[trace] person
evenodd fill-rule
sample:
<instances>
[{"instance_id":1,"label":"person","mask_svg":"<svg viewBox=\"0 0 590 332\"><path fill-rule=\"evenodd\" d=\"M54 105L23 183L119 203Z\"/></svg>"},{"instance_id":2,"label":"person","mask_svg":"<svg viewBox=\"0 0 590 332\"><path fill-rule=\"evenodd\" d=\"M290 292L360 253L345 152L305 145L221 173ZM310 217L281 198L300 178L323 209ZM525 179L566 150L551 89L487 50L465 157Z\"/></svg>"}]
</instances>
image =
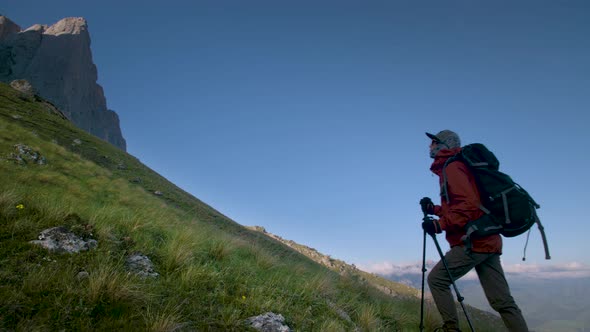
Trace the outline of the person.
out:
<instances>
[{"instance_id":1,"label":"person","mask_svg":"<svg viewBox=\"0 0 590 332\"><path fill-rule=\"evenodd\" d=\"M444 256L450 272L456 281L474 268L478 276L486 297L492 308L498 312L509 331L529 331L526 322L519 308L511 295L500 261L502 250L502 237L498 234L472 239L471 248L467 251L461 237L466 235L465 227L468 222L481 217L484 213L480 208L480 196L473 176L464 163L457 161L444 165L448 159L462 150L459 136L451 130L443 130L435 135L426 133L431 140L430 149L430 157L434 159L430 169L434 174L438 175L441 188L441 205L435 205L430 198L424 197L420 202L425 213L438 216L439 220L426 216L422 225L423 230L431 235L444 232L451 249ZM450 287L452 283L443 263L439 261L431 271L427 279L433 298L444 324L438 331L460 331L457 310Z\"/></svg>"}]
</instances>

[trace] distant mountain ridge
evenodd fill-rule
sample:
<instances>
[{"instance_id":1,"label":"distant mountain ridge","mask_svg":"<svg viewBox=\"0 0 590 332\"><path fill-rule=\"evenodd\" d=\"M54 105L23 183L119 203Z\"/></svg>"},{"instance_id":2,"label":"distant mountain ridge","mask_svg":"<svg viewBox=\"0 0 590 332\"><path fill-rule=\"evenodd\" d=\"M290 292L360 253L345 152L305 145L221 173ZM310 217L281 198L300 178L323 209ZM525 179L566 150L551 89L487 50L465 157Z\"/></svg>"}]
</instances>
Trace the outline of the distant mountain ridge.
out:
<instances>
[{"instance_id":1,"label":"distant mountain ridge","mask_svg":"<svg viewBox=\"0 0 590 332\"><path fill-rule=\"evenodd\" d=\"M530 328L535 331L540 332L558 331L563 332L575 332L587 330L590 325L590 287L590 278L584 274L579 277L575 275L555 277L542 277L529 272L514 273L506 271L506 277L509 282L512 294L521 309ZM480 284L474 273L458 280L457 285L467 304L489 312L496 313L487 302ZM414 287L420 287L422 276L420 263L401 266L389 266L389 272L377 274L384 278ZM429 272L436 263L429 260L426 267Z\"/></svg>"},{"instance_id":2,"label":"distant mountain ridge","mask_svg":"<svg viewBox=\"0 0 590 332\"><path fill-rule=\"evenodd\" d=\"M14 80L24 79L31 83L39 95L55 105L78 127L108 142L121 149L126 151L126 142L121 132L118 115L107 107L103 89L97 82L97 68L93 62L90 46L91 42L87 23L84 18L76 17L65 18L50 26L46 25L36 24L24 30L5 16L0 16L0 81L8 83Z\"/></svg>"}]
</instances>

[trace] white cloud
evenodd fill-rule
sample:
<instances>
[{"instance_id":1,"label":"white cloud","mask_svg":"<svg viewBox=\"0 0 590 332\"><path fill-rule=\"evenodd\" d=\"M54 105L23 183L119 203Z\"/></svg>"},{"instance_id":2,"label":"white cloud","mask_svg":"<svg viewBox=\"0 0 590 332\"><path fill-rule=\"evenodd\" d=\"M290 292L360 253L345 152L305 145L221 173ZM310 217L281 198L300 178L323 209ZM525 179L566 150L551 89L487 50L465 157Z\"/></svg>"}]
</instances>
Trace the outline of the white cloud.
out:
<instances>
[{"instance_id":1,"label":"white cloud","mask_svg":"<svg viewBox=\"0 0 590 332\"><path fill-rule=\"evenodd\" d=\"M359 269L367 272L376 274L381 275L393 275L400 276L406 274L421 274L422 268L422 262L404 263L397 264L392 262L380 262L366 265L356 265ZM426 263L428 269L435 265L436 262L428 260Z\"/></svg>"},{"instance_id":2,"label":"white cloud","mask_svg":"<svg viewBox=\"0 0 590 332\"><path fill-rule=\"evenodd\" d=\"M515 264L504 266L504 270L508 274L524 277L552 279L559 278L573 278L590 277L590 266L577 262L568 262L570 263L554 264L549 265L541 264Z\"/></svg>"},{"instance_id":3,"label":"white cloud","mask_svg":"<svg viewBox=\"0 0 590 332\"><path fill-rule=\"evenodd\" d=\"M503 265L505 273L511 276L549 279L564 278L577 278L590 277L590 266L577 262L568 262L570 263L552 264L515 264ZM358 265L357 267L362 270L371 273L384 276L418 275L422 273L422 262L406 263L380 262L366 265ZM462 278L469 279L473 279L477 277L475 271L472 271ZM427 261L427 269L429 272L436 262L432 261Z\"/></svg>"}]
</instances>

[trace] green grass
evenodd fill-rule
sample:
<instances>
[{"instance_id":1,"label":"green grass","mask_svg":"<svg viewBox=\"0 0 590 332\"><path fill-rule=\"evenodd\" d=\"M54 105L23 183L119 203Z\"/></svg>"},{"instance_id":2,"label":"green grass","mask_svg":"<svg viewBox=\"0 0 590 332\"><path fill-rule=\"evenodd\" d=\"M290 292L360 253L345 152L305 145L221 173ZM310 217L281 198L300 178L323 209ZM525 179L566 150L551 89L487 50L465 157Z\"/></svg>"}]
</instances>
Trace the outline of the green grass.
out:
<instances>
[{"instance_id":1,"label":"green grass","mask_svg":"<svg viewBox=\"0 0 590 332\"><path fill-rule=\"evenodd\" d=\"M128 154L78 129L59 116L48 111L43 101L24 98L17 92L0 83L0 229L0 330L37 331L67 330L216 331L249 330L243 323L246 318L270 311L282 314L291 328L298 331L350 331L357 327L365 331L415 331L419 322L419 300L389 298L356 276L340 276L279 242L255 231L246 229L166 180ZM64 226L81 236L98 240L97 249L76 254L55 254L30 243L44 228ZM141 279L125 270L125 258L136 251L152 258L159 278ZM19 164L9 158L16 144L26 144L47 158L47 165ZM481 321L481 331L496 331L499 320ZM426 321L429 328L438 325L438 315L428 314ZM87 278L78 277L81 271L89 273ZM153 195L156 190L163 192L162 196Z\"/></svg>"}]
</instances>

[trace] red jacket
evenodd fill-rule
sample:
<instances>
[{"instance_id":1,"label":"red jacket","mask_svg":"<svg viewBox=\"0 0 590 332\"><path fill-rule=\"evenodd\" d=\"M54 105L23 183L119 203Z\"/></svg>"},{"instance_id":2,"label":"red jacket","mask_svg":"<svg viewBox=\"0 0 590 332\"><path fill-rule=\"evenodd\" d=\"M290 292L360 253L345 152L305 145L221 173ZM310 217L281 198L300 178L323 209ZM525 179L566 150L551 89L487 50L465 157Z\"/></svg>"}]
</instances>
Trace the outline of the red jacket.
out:
<instances>
[{"instance_id":1,"label":"red jacket","mask_svg":"<svg viewBox=\"0 0 590 332\"><path fill-rule=\"evenodd\" d=\"M430 170L438 176L441 188L441 205L437 205L434 210L435 214L440 217L439 222L442 228L446 233L446 238L451 247L464 244L461 238L466 234L465 229L465 225L470 221L475 220L485 213L480 209L480 196L473 176L464 163L460 161L449 163L445 169L446 177L446 188L449 199L448 203L443 187L444 181L442 172L445 162L452 156L460 152L461 148L454 149L442 149L436 156ZM501 253L502 247L502 240L501 236L496 234L484 237L472 239L472 251L484 253Z\"/></svg>"}]
</instances>

